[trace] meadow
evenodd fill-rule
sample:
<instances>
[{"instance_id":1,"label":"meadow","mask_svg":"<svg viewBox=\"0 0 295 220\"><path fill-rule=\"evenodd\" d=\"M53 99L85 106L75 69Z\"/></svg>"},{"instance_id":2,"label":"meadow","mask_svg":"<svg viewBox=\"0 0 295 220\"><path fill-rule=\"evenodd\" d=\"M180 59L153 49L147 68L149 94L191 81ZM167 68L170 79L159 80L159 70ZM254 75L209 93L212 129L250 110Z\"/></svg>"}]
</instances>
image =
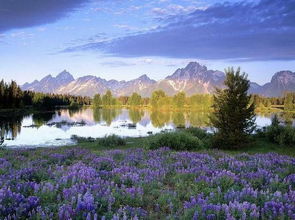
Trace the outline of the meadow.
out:
<instances>
[{"instance_id":1,"label":"meadow","mask_svg":"<svg viewBox=\"0 0 295 220\"><path fill-rule=\"evenodd\" d=\"M211 106L214 110L209 117L213 127L211 131L194 127L186 127L184 115L176 113L173 122L177 126L173 129L160 130L156 134L149 130L146 137L129 137L112 134L104 137L89 137L73 135L71 139L76 146L26 149L19 146L15 149L3 147L0 151L0 219L58 219L62 220L75 219L85 219L89 220L104 219L116 220L123 219L237 219L295 219L295 129L290 121L281 121L278 115L274 115L270 126L256 128L255 105L248 94L249 84L245 74L240 74L240 68L235 74L233 69L228 69L226 82L228 89L216 90L217 96L212 97L215 103ZM161 106L159 100L167 100L162 91L154 92L151 102L154 107ZM178 107L184 104L184 93L173 98ZM38 129L38 125L42 126L43 120L37 115L34 125L28 124L33 129ZM101 99L112 105L114 100L109 92ZM70 125L67 121L46 124L61 129L63 124ZM130 117L139 122L142 116L130 111ZM136 122L124 125L129 129L136 129ZM156 116L151 113L151 118L163 119L163 113ZM100 111L95 111L96 119L100 118ZM100 96L96 96L95 100L100 104ZM17 123L21 128L21 120ZM2 129L8 129L5 124ZM124 129L117 125L117 129ZM30 139L34 141L32 133ZM107 128L107 122L103 130Z\"/></svg>"},{"instance_id":2,"label":"meadow","mask_svg":"<svg viewBox=\"0 0 295 220\"><path fill-rule=\"evenodd\" d=\"M173 151L168 148L160 148L156 150L150 150L142 148L136 148L105 150L94 150L77 147L63 147L59 148L43 148L24 150L2 150L0 162L0 219L152 219L295 219L295 158L274 153L258 154L237 153L231 154L222 151L212 150L199 152Z\"/></svg>"}]
</instances>

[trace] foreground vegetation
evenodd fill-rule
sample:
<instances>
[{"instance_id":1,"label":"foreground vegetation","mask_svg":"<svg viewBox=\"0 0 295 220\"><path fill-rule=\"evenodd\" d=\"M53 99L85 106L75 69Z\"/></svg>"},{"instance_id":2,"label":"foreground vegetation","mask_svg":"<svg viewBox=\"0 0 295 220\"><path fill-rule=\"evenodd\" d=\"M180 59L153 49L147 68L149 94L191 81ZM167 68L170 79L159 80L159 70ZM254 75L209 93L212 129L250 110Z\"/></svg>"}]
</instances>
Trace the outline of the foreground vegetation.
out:
<instances>
[{"instance_id":1,"label":"foreground vegetation","mask_svg":"<svg viewBox=\"0 0 295 220\"><path fill-rule=\"evenodd\" d=\"M172 150L177 151L190 151L201 152L215 150L212 144L214 140L214 135L205 131L205 130L198 128L187 128L183 129L178 129L175 131L165 132L145 137L130 137L124 138L114 135L101 138L86 138L75 136L71 137L77 141L78 146L88 149L95 152L99 152L103 150L114 149L123 149L138 148L139 146L144 149L151 150L158 149L162 147L168 147ZM281 126L278 132L275 133L272 131L276 129L276 125L273 126L265 127L261 129L257 129L256 133L250 136L250 142L247 146L233 150L223 150L231 155L245 152L250 154L275 152L276 153L295 157L295 128L291 128L290 126ZM285 139L294 141L285 143L274 142L273 140L282 136L281 132L293 138Z\"/></svg>"},{"instance_id":2,"label":"foreground vegetation","mask_svg":"<svg viewBox=\"0 0 295 220\"><path fill-rule=\"evenodd\" d=\"M295 202L294 198L295 188L295 162L294 158L273 153L261 155L237 154L233 156L219 151L212 151L200 153L171 151L167 148L160 148L156 150L146 150L137 148L124 150L92 151L76 147L70 148L1 151L0 164L0 202L0 219L127 219L131 218L138 219L235 219L295 219Z\"/></svg>"}]
</instances>

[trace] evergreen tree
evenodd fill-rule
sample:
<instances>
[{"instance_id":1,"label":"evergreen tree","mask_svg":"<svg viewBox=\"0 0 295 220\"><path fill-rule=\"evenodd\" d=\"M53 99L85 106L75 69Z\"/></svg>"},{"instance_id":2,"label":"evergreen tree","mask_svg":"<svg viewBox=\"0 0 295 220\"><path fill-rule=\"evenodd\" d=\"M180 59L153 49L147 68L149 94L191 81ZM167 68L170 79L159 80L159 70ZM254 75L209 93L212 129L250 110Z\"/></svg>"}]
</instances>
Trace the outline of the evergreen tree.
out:
<instances>
[{"instance_id":1,"label":"evergreen tree","mask_svg":"<svg viewBox=\"0 0 295 220\"><path fill-rule=\"evenodd\" d=\"M4 103L5 99L4 101L5 97L5 85L4 80L1 80L0 83L0 107L4 107Z\"/></svg>"},{"instance_id":2,"label":"evergreen tree","mask_svg":"<svg viewBox=\"0 0 295 220\"><path fill-rule=\"evenodd\" d=\"M22 92L21 90L15 81L12 81L9 86L8 91L9 89L9 99L11 103L11 106L14 107L19 107L20 105L21 98L22 96Z\"/></svg>"},{"instance_id":3,"label":"evergreen tree","mask_svg":"<svg viewBox=\"0 0 295 220\"><path fill-rule=\"evenodd\" d=\"M251 104L251 96L247 93L250 86L250 83L245 73L241 74L240 72L240 68L236 71L232 68L226 69L226 75L225 84L227 88L223 90L219 89L216 89L216 93L214 96L214 102L213 106L214 112L210 118L212 124L217 130L214 136L214 147L236 149L240 147L248 141L249 134L253 132L255 128L255 106L253 102Z\"/></svg>"},{"instance_id":4,"label":"evergreen tree","mask_svg":"<svg viewBox=\"0 0 295 220\"><path fill-rule=\"evenodd\" d=\"M1 80L0 83L0 108L16 108L33 105L34 107L51 109L59 105L70 105L74 103L78 106L86 104L87 105L91 104L91 100L89 97L73 96L69 95L51 94L38 93L30 91L22 91L15 81L8 84Z\"/></svg>"}]
</instances>

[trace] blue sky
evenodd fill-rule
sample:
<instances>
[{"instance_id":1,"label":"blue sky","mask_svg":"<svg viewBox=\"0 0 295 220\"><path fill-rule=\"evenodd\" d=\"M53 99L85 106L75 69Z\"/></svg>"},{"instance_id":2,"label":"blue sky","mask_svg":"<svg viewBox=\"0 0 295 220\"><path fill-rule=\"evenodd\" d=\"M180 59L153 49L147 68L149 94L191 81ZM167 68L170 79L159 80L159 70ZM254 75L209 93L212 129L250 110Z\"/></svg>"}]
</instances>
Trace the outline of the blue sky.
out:
<instances>
[{"instance_id":1,"label":"blue sky","mask_svg":"<svg viewBox=\"0 0 295 220\"><path fill-rule=\"evenodd\" d=\"M176 68L183 67L190 61L197 61L206 65L210 69L222 70L229 66L240 67L248 74L250 79L261 84L267 82L276 71L283 70L295 70L295 0L289 0L234 0L225 2L213 0L86 0L0 0L0 78L7 80L15 79L19 83L40 79L48 74L55 75L65 69L69 71L76 77L90 74L109 79L132 79L144 74L156 79L161 79L172 73Z\"/></svg>"}]
</instances>

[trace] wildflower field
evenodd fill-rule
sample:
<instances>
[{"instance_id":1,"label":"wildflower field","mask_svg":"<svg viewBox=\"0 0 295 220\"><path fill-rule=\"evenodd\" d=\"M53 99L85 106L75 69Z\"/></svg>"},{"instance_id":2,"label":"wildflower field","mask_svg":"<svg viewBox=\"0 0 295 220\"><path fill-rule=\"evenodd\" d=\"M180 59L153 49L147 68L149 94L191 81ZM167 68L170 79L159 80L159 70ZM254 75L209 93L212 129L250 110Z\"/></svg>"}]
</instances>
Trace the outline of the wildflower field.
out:
<instances>
[{"instance_id":1,"label":"wildflower field","mask_svg":"<svg viewBox=\"0 0 295 220\"><path fill-rule=\"evenodd\" d=\"M272 153L251 155L245 154L231 155L218 151L204 153L188 152L175 152L165 148L154 150L135 149L102 151L97 153L80 148L60 148L58 149L8 150L1 152L0 165L0 219L132 219L279 219L295 219L295 158Z\"/></svg>"}]
</instances>

